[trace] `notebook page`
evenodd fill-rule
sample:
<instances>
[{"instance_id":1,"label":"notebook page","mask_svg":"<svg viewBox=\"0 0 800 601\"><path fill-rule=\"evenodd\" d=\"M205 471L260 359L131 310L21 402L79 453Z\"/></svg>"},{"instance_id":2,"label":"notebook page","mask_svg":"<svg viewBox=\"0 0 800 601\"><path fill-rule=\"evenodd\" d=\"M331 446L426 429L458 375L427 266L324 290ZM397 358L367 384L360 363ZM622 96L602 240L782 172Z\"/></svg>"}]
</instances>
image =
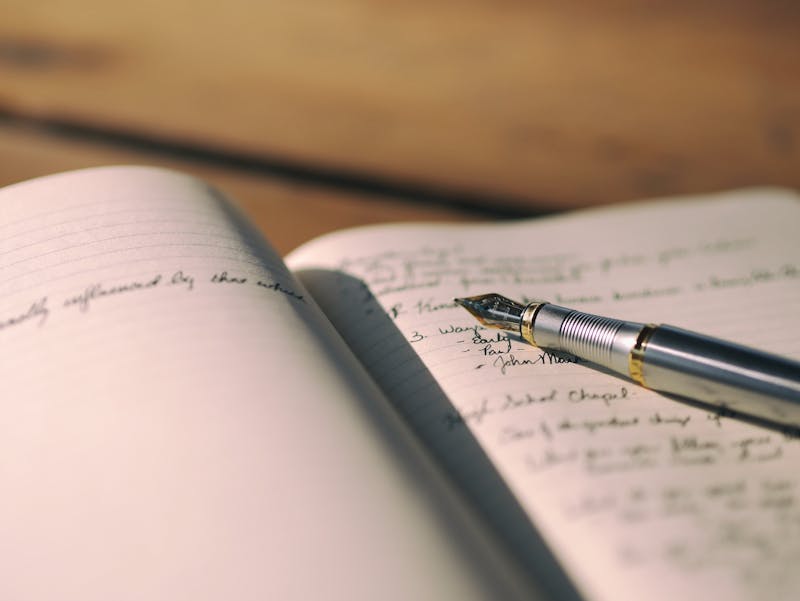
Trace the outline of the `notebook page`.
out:
<instances>
[{"instance_id":1,"label":"notebook page","mask_svg":"<svg viewBox=\"0 0 800 601\"><path fill-rule=\"evenodd\" d=\"M594 211L529 222L476 226L402 226L369 228L331 235L293 252L287 260L401 412L517 550L520 524L500 510L508 505L500 486L484 486L491 478L477 468L475 445L481 448L584 596L591 600L706 598L710 595L739 600L795 598L800 581L796 566L800 556L800 454L797 439L671 400L626 381L552 355L495 330L484 329L451 299L493 291L524 301L538 298L616 318L676 325L800 358L800 202L791 192L755 190L694 199Z\"/></svg>"},{"instance_id":2,"label":"notebook page","mask_svg":"<svg viewBox=\"0 0 800 601\"><path fill-rule=\"evenodd\" d=\"M510 595L492 555L476 552L489 544L465 524L407 438L382 408L381 397L280 260L212 190L197 180L164 170L128 167L96 169L49 177L0 190L0 518L0 598L21 601L136 599L485 598Z\"/></svg>"}]
</instances>

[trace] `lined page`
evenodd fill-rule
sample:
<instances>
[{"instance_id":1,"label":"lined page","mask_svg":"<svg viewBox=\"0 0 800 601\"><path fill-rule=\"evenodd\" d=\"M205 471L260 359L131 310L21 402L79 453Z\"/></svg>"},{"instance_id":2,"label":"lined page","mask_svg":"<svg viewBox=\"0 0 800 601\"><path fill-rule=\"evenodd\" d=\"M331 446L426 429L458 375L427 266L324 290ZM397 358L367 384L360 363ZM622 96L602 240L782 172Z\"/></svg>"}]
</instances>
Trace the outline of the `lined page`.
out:
<instances>
[{"instance_id":1,"label":"lined page","mask_svg":"<svg viewBox=\"0 0 800 601\"><path fill-rule=\"evenodd\" d=\"M281 261L213 190L194 179L163 170L131 167L95 169L50 177L0 190L0 489L1 598L21 601L158 599L485 598L509 596L514 590L482 533L474 528L385 405L382 397Z\"/></svg>"},{"instance_id":2,"label":"lined page","mask_svg":"<svg viewBox=\"0 0 800 601\"><path fill-rule=\"evenodd\" d=\"M481 327L452 298L494 291L525 302L538 298L607 316L643 322L669 323L800 359L800 203L794 193L773 190L753 190L713 196L601 210L523 223L476 226L405 226L369 228L329 236L298 250L287 260L400 411L518 552L535 553L535 544L525 548L514 499L536 531L523 537L540 535L586 599L597 601L718 597L732 600L791 599L800 587L800 450L796 438L672 400L590 367L524 344L506 333ZM481 453L495 466L495 475L481 466ZM535 570L540 558L526 561Z\"/></svg>"}]
</instances>

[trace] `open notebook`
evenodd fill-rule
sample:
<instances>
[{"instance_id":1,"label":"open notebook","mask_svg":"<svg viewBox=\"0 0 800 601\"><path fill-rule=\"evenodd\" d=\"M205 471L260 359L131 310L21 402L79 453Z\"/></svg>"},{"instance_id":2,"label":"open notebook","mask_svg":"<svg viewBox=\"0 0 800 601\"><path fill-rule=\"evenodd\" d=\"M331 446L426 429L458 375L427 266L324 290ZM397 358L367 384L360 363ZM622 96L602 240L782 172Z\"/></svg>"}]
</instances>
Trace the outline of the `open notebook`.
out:
<instances>
[{"instance_id":1,"label":"open notebook","mask_svg":"<svg viewBox=\"0 0 800 601\"><path fill-rule=\"evenodd\" d=\"M517 299L541 298L608 316L676 325L800 358L800 202L792 192L755 190L589 211L534 221L481 225L387 225L335 233L308 243L282 261L216 191L188 176L151 168L115 167L51 176L0 190L0 518L1 598L14 600L353 598L440 599L530 598L598 601L683 598L791 599L800 586L800 451L793 437L668 399L628 382L481 328L452 298L495 291Z\"/></svg>"}]
</instances>

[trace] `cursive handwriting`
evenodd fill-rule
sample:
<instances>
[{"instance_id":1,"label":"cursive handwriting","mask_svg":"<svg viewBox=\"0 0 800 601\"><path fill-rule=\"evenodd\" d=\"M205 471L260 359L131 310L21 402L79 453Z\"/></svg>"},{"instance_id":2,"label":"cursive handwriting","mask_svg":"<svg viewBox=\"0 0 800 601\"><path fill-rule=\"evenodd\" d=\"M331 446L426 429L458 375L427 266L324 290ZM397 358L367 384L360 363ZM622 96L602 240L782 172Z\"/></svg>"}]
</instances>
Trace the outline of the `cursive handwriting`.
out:
<instances>
[{"instance_id":1,"label":"cursive handwriting","mask_svg":"<svg viewBox=\"0 0 800 601\"><path fill-rule=\"evenodd\" d=\"M279 281L267 282L260 280L255 284L260 287L277 292L295 300L301 302L305 302L303 295L299 294L292 289L283 285Z\"/></svg>"},{"instance_id":2,"label":"cursive handwriting","mask_svg":"<svg viewBox=\"0 0 800 601\"><path fill-rule=\"evenodd\" d=\"M56 314L60 309L69 310L76 308L82 313L88 313L98 302L111 298L147 293L169 288L176 289L181 288L194 294L199 287L214 285L255 286L262 290L269 290L294 301L305 303L304 296L290 286L278 281L254 280L245 275L236 275L226 270L217 271L202 280L185 269L177 269L166 274L158 273L143 279L137 279L120 282L94 282L84 287L80 292L69 294L55 306ZM52 310L48 304L48 296L44 296L29 304L28 309L0 317L0 332L31 321L42 327L51 316Z\"/></svg>"},{"instance_id":3,"label":"cursive handwriting","mask_svg":"<svg viewBox=\"0 0 800 601\"><path fill-rule=\"evenodd\" d=\"M37 320L39 326L43 325L47 318L50 312L47 306L47 297L45 296L32 303L26 311L7 317L0 318L0 330L8 329L14 326L18 326L26 322Z\"/></svg>"},{"instance_id":4,"label":"cursive handwriting","mask_svg":"<svg viewBox=\"0 0 800 601\"><path fill-rule=\"evenodd\" d=\"M562 355L558 355L545 351L536 354L533 358L518 359L514 354L509 354L507 357L503 356L498 356L491 365L499 370L502 375L505 375L512 369L520 367L528 367L550 365L564 363L578 363L583 361L575 357Z\"/></svg>"},{"instance_id":5,"label":"cursive handwriting","mask_svg":"<svg viewBox=\"0 0 800 601\"><path fill-rule=\"evenodd\" d=\"M149 279L132 281L122 284L107 286L101 283L95 283L85 288L83 292L69 297L62 302L64 307L78 306L81 312L87 312L92 302L101 299L154 288L158 286L162 280L162 275L158 274Z\"/></svg>"}]
</instances>

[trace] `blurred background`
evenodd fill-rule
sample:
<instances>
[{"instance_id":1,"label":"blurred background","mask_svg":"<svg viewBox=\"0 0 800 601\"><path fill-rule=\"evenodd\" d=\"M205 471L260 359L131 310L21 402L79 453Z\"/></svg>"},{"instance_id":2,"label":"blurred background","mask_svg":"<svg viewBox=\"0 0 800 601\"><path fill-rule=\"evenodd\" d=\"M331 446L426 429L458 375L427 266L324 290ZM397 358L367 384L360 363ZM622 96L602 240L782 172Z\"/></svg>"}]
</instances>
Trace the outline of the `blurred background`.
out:
<instances>
[{"instance_id":1,"label":"blurred background","mask_svg":"<svg viewBox=\"0 0 800 601\"><path fill-rule=\"evenodd\" d=\"M392 220L484 219L525 216L601 204L754 185L800 186L800 3L786 0L594 1L443 0L401 3L376 0L274 1L140 0L136 2L0 0L0 185L63 170L102 164L137 163L163 165L199 175L237 199L282 253L314 235L349 225Z\"/></svg>"}]
</instances>

